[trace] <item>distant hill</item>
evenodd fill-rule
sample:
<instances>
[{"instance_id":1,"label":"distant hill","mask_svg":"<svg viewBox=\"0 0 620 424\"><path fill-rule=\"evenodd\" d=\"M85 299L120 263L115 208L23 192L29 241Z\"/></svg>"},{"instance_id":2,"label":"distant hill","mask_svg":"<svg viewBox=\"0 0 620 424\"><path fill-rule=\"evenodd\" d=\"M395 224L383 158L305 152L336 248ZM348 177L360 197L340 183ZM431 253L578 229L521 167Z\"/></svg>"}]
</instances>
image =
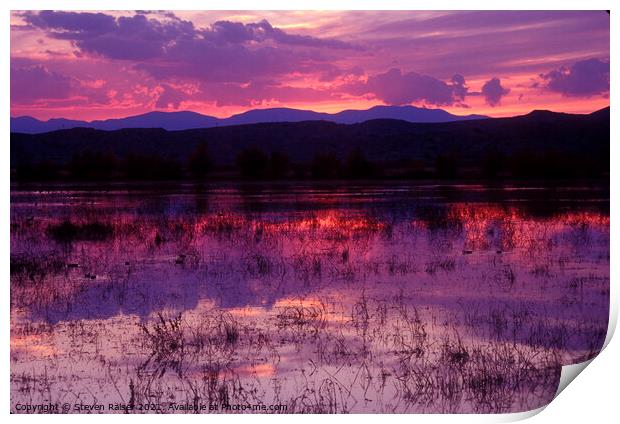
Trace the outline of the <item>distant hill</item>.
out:
<instances>
[{"instance_id":1,"label":"distant hill","mask_svg":"<svg viewBox=\"0 0 620 424\"><path fill-rule=\"evenodd\" d=\"M44 162L67 164L77 155L87 153L99 153L111 155L120 160L130 155L157 156L183 164L187 162L199 144L205 144L213 164L217 167L234 166L241 152L254 148L268 155L275 152L286 155L292 163L311 164L318 154L330 154L344 163L353 151L359 151L372 162L384 164L389 171L415 163L423 167L440 167L443 159L448 158L462 169L470 167L500 166L500 157L513 158L523 156L522 163L526 168L535 166L531 159L538 156L542 167L552 169L552 161L562 159L563 172L586 173L605 174L609 170L610 120L609 107L588 115L577 115L540 111L517 117L436 123L412 123L401 120L379 119L353 124L342 124L320 121L311 121L280 123L264 123L178 131L167 131L163 129L128 129L105 131L87 128L77 128L38 134L11 133L11 169Z\"/></svg>"},{"instance_id":2,"label":"distant hill","mask_svg":"<svg viewBox=\"0 0 620 424\"><path fill-rule=\"evenodd\" d=\"M347 110L339 112L333 115L335 122L347 124L359 123L374 119L396 119L416 123L437 123L481 119L487 119L487 116L473 114L462 116L453 115L441 109L433 109L419 108L411 106L376 106L366 110Z\"/></svg>"},{"instance_id":3,"label":"distant hill","mask_svg":"<svg viewBox=\"0 0 620 424\"><path fill-rule=\"evenodd\" d=\"M16 132L33 134L65 129L83 127L104 130L116 130L126 128L160 128L173 131L179 130L260 123L283 122L326 121L349 124L362 122L374 119L398 119L416 123L423 122L446 122L488 118L481 115L472 115L460 116L451 114L441 109L429 109L410 106L376 106L366 110L347 110L333 114L286 108L257 109L248 111L222 119L189 111L175 112L151 112L140 115L116 119L98 120L90 122L64 119L60 118L43 121L27 116L11 118L10 124L11 132Z\"/></svg>"}]
</instances>

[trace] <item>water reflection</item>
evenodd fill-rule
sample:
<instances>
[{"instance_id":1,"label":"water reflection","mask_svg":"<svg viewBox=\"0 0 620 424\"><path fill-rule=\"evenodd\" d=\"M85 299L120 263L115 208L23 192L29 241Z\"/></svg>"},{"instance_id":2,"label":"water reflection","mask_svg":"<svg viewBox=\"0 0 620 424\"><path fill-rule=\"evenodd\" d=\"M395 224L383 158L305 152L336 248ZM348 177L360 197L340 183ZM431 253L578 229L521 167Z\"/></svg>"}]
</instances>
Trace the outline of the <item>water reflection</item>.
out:
<instances>
[{"instance_id":1,"label":"water reflection","mask_svg":"<svg viewBox=\"0 0 620 424\"><path fill-rule=\"evenodd\" d=\"M357 412L517 411L542 405L554 395L560 365L588 359L599 351L606 334L609 302L609 213L605 190L580 187L387 186L339 188L310 186L262 187L173 187L167 192L147 187L94 191L66 188L44 192L13 191L11 207L11 302L12 404L27 395L44 396L27 382L36 380L42 368L55 370L55 396L98 385L106 397L118 394L113 376L91 370L75 378L75 370L100 359L127 370L120 378L133 397L139 381L142 396L151 396L154 385L174 396L189 396L191 389L169 386L174 374L190 387L200 380L205 396L216 400L211 383L227 391L233 384L260 389L260 401L286 402L294 411ZM499 383L481 365L505 367ZM504 383L517 384L524 383L501 399L487 391L505 392ZM427 377L423 393L411 391ZM324 394L312 402L309 390ZM77 382L65 387L67 377ZM359 383L363 373L369 385ZM314 370L309 381L306 368Z\"/></svg>"}]
</instances>

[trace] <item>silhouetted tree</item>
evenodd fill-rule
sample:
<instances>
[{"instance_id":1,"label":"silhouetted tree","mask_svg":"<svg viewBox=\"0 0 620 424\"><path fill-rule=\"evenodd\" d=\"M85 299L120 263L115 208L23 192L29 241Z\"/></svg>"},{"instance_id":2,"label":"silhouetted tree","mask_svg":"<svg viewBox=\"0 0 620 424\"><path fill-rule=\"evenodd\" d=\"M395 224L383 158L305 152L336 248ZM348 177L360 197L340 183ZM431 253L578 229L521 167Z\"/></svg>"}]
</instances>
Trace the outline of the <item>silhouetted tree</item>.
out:
<instances>
[{"instance_id":1,"label":"silhouetted tree","mask_svg":"<svg viewBox=\"0 0 620 424\"><path fill-rule=\"evenodd\" d=\"M422 178L429 177L427 169L427 165L425 161L417 159L412 159L406 160L399 166L403 169L403 176L409 178Z\"/></svg>"},{"instance_id":2,"label":"silhouetted tree","mask_svg":"<svg viewBox=\"0 0 620 424\"><path fill-rule=\"evenodd\" d=\"M112 153L106 152L107 153L86 151L86 152L74 154L69 165L69 170L71 178L78 180L110 180L114 175L117 168L117 159Z\"/></svg>"},{"instance_id":3,"label":"silhouetted tree","mask_svg":"<svg viewBox=\"0 0 620 424\"><path fill-rule=\"evenodd\" d=\"M188 168L190 175L194 178L204 178L211 170L211 159L208 152L207 147L205 142L199 142L194 150L190 155L188 162Z\"/></svg>"},{"instance_id":4,"label":"silhouetted tree","mask_svg":"<svg viewBox=\"0 0 620 424\"><path fill-rule=\"evenodd\" d=\"M26 163L22 164L15 169L15 179L18 181L47 181L61 179L61 167L57 164L49 160L45 160L34 164Z\"/></svg>"},{"instance_id":5,"label":"silhouetted tree","mask_svg":"<svg viewBox=\"0 0 620 424\"><path fill-rule=\"evenodd\" d=\"M500 152L494 149L487 152L482 160L482 173L484 177L489 178L495 178L504 170L505 166L505 159L504 155Z\"/></svg>"},{"instance_id":6,"label":"silhouetted tree","mask_svg":"<svg viewBox=\"0 0 620 424\"><path fill-rule=\"evenodd\" d=\"M509 165L512 176L518 178L526 177L529 173L531 175L536 167L536 163L537 161L535 155L527 152L518 152L509 158Z\"/></svg>"},{"instance_id":7,"label":"silhouetted tree","mask_svg":"<svg viewBox=\"0 0 620 424\"><path fill-rule=\"evenodd\" d=\"M237 164L241 177L245 179L265 179L269 170L269 159L263 151L257 148L250 148L242 151L237 157Z\"/></svg>"},{"instance_id":8,"label":"silhouetted tree","mask_svg":"<svg viewBox=\"0 0 620 424\"><path fill-rule=\"evenodd\" d=\"M342 166L340 160L332 153L323 154L318 153L314 156L311 169L312 177L316 179L335 179L341 177L341 170Z\"/></svg>"},{"instance_id":9,"label":"silhouetted tree","mask_svg":"<svg viewBox=\"0 0 620 424\"><path fill-rule=\"evenodd\" d=\"M356 149L349 153L347 160L347 173L348 177L356 179L365 178L370 178L375 176L372 163L367 160L364 154L361 149Z\"/></svg>"},{"instance_id":10,"label":"silhouetted tree","mask_svg":"<svg viewBox=\"0 0 620 424\"><path fill-rule=\"evenodd\" d=\"M448 178L450 179L458 177L458 167L459 167L457 155L454 152L449 154L441 154L436 157L435 164L436 173L438 178Z\"/></svg>"},{"instance_id":11,"label":"silhouetted tree","mask_svg":"<svg viewBox=\"0 0 620 424\"><path fill-rule=\"evenodd\" d=\"M177 160L162 157L154 154L148 155L139 155L131 153L126 157L124 170L126 178L136 180L173 180L181 178L181 167Z\"/></svg>"},{"instance_id":12,"label":"silhouetted tree","mask_svg":"<svg viewBox=\"0 0 620 424\"><path fill-rule=\"evenodd\" d=\"M287 154L279 152L272 152L270 157L269 164L269 169L270 177L274 179L282 179L286 178L289 170L290 162L289 156Z\"/></svg>"}]
</instances>

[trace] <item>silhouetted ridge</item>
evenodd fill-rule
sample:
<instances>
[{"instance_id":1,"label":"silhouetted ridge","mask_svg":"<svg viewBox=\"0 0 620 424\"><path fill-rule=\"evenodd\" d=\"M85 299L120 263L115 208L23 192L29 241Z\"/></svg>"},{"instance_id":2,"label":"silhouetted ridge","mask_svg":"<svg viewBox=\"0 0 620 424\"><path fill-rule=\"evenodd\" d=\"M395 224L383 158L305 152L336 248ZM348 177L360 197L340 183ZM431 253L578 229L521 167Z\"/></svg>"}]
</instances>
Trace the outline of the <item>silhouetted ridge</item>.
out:
<instances>
[{"instance_id":1,"label":"silhouetted ridge","mask_svg":"<svg viewBox=\"0 0 620 424\"><path fill-rule=\"evenodd\" d=\"M610 107L606 107L601 109L590 114L590 117L596 119L605 119L609 120L610 118Z\"/></svg>"},{"instance_id":2,"label":"silhouetted ridge","mask_svg":"<svg viewBox=\"0 0 620 424\"><path fill-rule=\"evenodd\" d=\"M488 118L481 115L475 115L457 116L440 109L429 109L410 106L376 106L366 110L347 110L332 114L305 110L286 108L254 109L225 118L218 118L189 111L169 112L153 111L141 115L88 122L64 119L51 119L47 121L41 121L27 116L11 118L11 131L32 134L81 127L87 127L104 130L115 130L125 128L161 128L169 130L178 130L259 123L315 121L326 121L349 124L362 122L373 119L399 119L411 122L447 122Z\"/></svg>"},{"instance_id":3,"label":"silhouetted ridge","mask_svg":"<svg viewBox=\"0 0 620 424\"><path fill-rule=\"evenodd\" d=\"M443 123L412 123L401 120L375 119L356 124L341 124L325 121L315 121L264 123L178 131L168 131L156 128L104 131L87 128L78 128L38 134L11 133L11 157L12 177L20 179L82 179L97 178L168 179L215 175L223 178L274 179L291 178L459 178L463 177L564 178L607 175L609 168L609 108L587 115L560 114L547 111L535 111L527 115L510 118L474 120Z\"/></svg>"}]
</instances>

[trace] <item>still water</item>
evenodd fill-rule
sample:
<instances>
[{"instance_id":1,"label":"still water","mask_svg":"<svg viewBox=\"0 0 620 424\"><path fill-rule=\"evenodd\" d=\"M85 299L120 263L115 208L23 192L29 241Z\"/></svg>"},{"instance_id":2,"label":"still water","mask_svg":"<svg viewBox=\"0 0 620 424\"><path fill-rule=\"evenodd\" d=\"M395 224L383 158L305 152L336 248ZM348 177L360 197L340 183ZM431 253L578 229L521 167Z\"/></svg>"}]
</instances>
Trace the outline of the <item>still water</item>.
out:
<instances>
[{"instance_id":1,"label":"still water","mask_svg":"<svg viewBox=\"0 0 620 424\"><path fill-rule=\"evenodd\" d=\"M561 366L589 359L598 353L606 336L609 307L609 190L596 185L559 186L400 184L374 185L184 185L50 186L45 188L11 187L11 411L25 412L24 405L71 405L65 412L255 412L318 413L515 412L533 409L550 402L557 388Z\"/></svg>"}]
</instances>

